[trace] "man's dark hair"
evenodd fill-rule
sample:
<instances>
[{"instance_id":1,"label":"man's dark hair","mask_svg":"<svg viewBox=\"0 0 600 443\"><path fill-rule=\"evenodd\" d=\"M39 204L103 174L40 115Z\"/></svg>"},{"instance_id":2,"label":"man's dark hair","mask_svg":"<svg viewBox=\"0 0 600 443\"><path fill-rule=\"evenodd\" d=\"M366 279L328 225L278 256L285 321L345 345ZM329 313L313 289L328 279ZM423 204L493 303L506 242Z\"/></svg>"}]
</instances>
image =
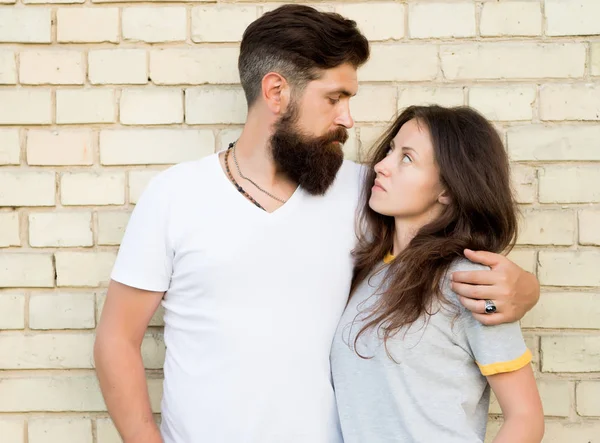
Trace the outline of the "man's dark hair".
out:
<instances>
[{"instance_id":1,"label":"man's dark hair","mask_svg":"<svg viewBox=\"0 0 600 443\"><path fill-rule=\"evenodd\" d=\"M238 65L241 81L249 107L252 106L261 93L261 85L263 77L270 72L280 73L296 90L302 90L307 83L320 77L322 70L330 69L348 63L357 68L364 64L369 59L369 44L364 35L359 31L355 22L335 13L325 13L308 6L288 4L267 13L249 25L242 38Z\"/></svg>"}]
</instances>

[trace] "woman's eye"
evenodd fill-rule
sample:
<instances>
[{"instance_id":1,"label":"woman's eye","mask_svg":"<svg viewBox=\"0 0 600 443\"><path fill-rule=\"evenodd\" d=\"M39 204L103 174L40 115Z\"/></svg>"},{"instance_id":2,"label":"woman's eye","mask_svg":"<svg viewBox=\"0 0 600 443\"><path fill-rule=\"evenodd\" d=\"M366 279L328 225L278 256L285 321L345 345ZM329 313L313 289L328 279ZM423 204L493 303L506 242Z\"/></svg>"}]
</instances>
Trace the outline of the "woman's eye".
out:
<instances>
[{"instance_id":1,"label":"woman's eye","mask_svg":"<svg viewBox=\"0 0 600 443\"><path fill-rule=\"evenodd\" d=\"M409 155L405 154L404 153L401 161L403 162L401 163L412 163L412 160Z\"/></svg>"}]
</instances>

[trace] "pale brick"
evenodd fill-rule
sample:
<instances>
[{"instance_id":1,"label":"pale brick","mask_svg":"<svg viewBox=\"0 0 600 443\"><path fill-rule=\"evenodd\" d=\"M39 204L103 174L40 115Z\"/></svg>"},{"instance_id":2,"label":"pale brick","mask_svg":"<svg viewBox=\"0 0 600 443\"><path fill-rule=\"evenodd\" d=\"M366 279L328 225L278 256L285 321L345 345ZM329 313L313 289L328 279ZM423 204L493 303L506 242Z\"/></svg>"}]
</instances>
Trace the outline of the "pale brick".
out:
<instances>
[{"instance_id":1,"label":"pale brick","mask_svg":"<svg viewBox=\"0 0 600 443\"><path fill-rule=\"evenodd\" d=\"M543 443L597 443L600 441L598 437L600 434L600 421L576 423L567 423L563 421L557 422L547 421L545 427L545 431Z\"/></svg>"},{"instance_id":2,"label":"pale brick","mask_svg":"<svg viewBox=\"0 0 600 443\"><path fill-rule=\"evenodd\" d=\"M545 372L562 372L566 373L577 372L596 372L600 371L600 336L545 336L541 338L541 347L543 356L542 369Z\"/></svg>"},{"instance_id":3,"label":"pale brick","mask_svg":"<svg viewBox=\"0 0 600 443\"><path fill-rule=\"evenodd\" d=\"M28 429L29 443L92 443L92 428L90 419L69 417L63 418L41 418L28 420Z\"/></svg>"},{"instance_id":4,"label":"pale brick","mask_svg":"<svg viewBox=\"0 0 600 443\"><path fill-rule=\"evenodd\" d=\"M483 114L487 118L494 121L514 121L531 120L533 113L533 107L536 97L536 89L532 86L505 86L501 87L474 87L469 90L469 105Z\"/></svg>"},{"instance_id":5,"label":"pale brick","mask_svg":"<svg viewBox=\"0 0 600 443\"><path fill-rule=\"evenodd\" d=\"M21 333L0 335L0 369L32 369L93 368L93 349L94 337L93 333L85 334L47 334L25 335Z\"/></svg>"},{"instance_id":6,"label":"pale brick","mask_svg":"<svg viewBox=\"0 0 600 443\"><path fill-rule=\"evenodd\" d=\"M109 205L113 204L120 205L124 204L125 200L124 196L125 188L125 173L117 172L112 173L108 172L101 173L87 172L79 173L66 173L62 176L61 183L61 201L63 205Z\"/></svg>"},{"instance_id":7,"label":"pale brick","mask_svg":"<svg viewBox=\"0 0 600 443\"><path fill-rule=\"evenodd\" d=\"M541 284L549 286L600 286L600 274L598 271L600 268L600 250L582 250L580 251L539 251L539 259L538 276Z\"/></svg>"},{"instance_id":8,"label":"pale brick","mask_svg":"<svg viewBox=\"0 0 600 443\"><path fill-rule=\"evenodd\" d=\"M213 47L208 48L198 47L200 48L176 49L157 49L150 52L150 77L155 84L162 85L173 85L184 84L195 85L208 83L213 84L240 84L237 62L239 53L239 48Z\"/></svg>"},{"instance_id":9,"label":"pale brick","mask_svg":"<svg viewBox=\"0 0 600 443\"><path fill-rule=\"evenodd\" d=\"M488 2L484 3L481 11L480 26L480 32L482 36L534 36L541 35L542 31L542 16L540 4L538 2L524 1L512 1L508 2Z\"/></svg>"},{"instance_id":10,"label":"pale brick","mask_svg":"<svg viewBox=\"0 0 600 443\"><path fill-rule=\"evenodd\" d=\"M109 49L107 50L98 50L90 51L88 55L88 65L89 70L88 75L89 79L92 84L145 84L148 82L147 63L147 55L145 50L141 49Z\"/></svg>"},{"instance_id":11,"label":"pale brick","mask_svg":"<svg viewBox=\"0 0 600 443\"><path fill-rule=\"evenodd\" d=\"M0 23L4 24L0 28L0 42L31 43L51 43L51 12L50 8L0 8Z\"/></svg>"},{"instance_id":12,"label":"pale brick","mask_svg":"<svg viewBox=\"0 0 600 443\"><path fill-rule=\"evenodd\" d=\"M64 85L73 84L84 84L84 68L83 53L79 51L67 50L47 50L45 51L25 51L20 53L20 62L19 77L20 83L33 85L46 84Z\"/></svg>"},{"instance_id":13,"label":"pale brick","mask_svg":"<svg viewBox=\"0 0 600 443\"><path fill-rule=\"evenodd\" d=\"M600 42L596 42L591 44L591 74L594 76L600 76Z\"/></svg>"},{"instance_id":14,"label":"pale brick","mask_svg":"<svg viewBox=\"0 0 600 443\"><path fill-rule=\"evenodd\" d=\"M109 123L115 121L115 102L114 91L110 89L85 89L81 90L56 90L56 101L57 123L61 124L92 123Z\"/></svg>"},{"instance_id":15,"label":"pale brick","mask_svg":"<svg viewBox=\"0 0 600 443\"><path fill-rule=\"evenodd\" d=\"M364 67L360 68L358 74L361 81L425 81L434 80L437 76L439 71L438 52L436 45L426 44L415 44L397 43L390 45L375 44L371 46L371 55L369 60ZM419 61L417 64L415 60Z\"/></svg>"},{"instance_id":16,"label":"pale brick","mask_svg":"<svg viewBox=\"0 0 600 443\"><path fill-rule=\"evenodd\" d=\"M225 123L227 124L244 123L247 115L247 103L242 89L238 88L208 87L190 88L185 91L185 119L187 124L214 124Z\"/></svg>"},{"instance_id":17,"label":"pale brick","mask_svg":"<svg viewBox=\"0 0 600 443\"><path fill-rule=\"evenodd\" d=\"M425 3L411 2L408 6L408 21L409 33L411 38L431 38L454 37L474 37L476 32L475 11L475 6L473 2L459 2L445 3L437 2ZM451 20L447 19L452 16Z\"/></svg>"},{"instance_id":18,"label":"pale brick","mask_svg":"<svg viewBox=\"0 0 600 443\"><path fill-rule=\"evenodd\" d=\"M443 45L440 49L442 68L445 78L452 80L463 79L510 79L514 78L535 79L542 77L561 78L578 78L584 75L586 59L586 50L585 45L578 43L555 43L545 44L529 42L491 42L454 45Z\"/></svg>"},{"instance_id":19,"label":"pale brick","mask_svg":"<svg viewBox=\"0 0 600 443\"><path fill-rule=\"evenodd\" d=\"M517 250L513 249L507 256L510 260L526 271L535 274L536 272L536 268L537 258L536 251L526 250Z\"/></svg>"},{"instance_id":20,"label":"pale brick","mask_svg":"<svg viewBox=\"0 0 600 443\"><path fill-rule=\"evenodd\" d=\"M61 251L55 253L57 278L57 286L71 286L94 287L105 285L109 282L111 272L116 256L116 252L71 252Z\"/></svg>"},{"instance_id":21,"label":"pale brick","mask_svg":"<svg viewBox=\"0 0 600 443\"><path fill-rule=\"evenodd\" d=\"M248 5L237 4L235 5L210 5L192 8L192 23L191 34L193 42L237 42L241 40L244 31L258 16L256 7Z\"/></svg>"},{"instance_id":22,"label":"pale brick","mask_svg":"<svg viewBox=\"0 0 600 443\"><path fill-rule=\"evenodd\" d=\"M462 88L452 87L429 87L415 86L413 87L400 87L399 92L398 109L401 110L412 105L429 105L436 104L440 106L449 107L464 105L464 96Z\"/></svg>"},{"instance_id":23,"label":"pale brick","mask_svg":"<svg viewBox=\"0 0 600 443\"><path fill-rule=\"evenodd\" d=\"M131 203L137 203L143 191L146 187L152 178L158 174L161 170L139 170L129 172L129 199Z\"/></svg>"},{"instance_id":24,"label":"pale brick","mask_svg":"<svg viewBox=\"0 0 600 443\"><path fill-rule=\"evenodd\" d=\"M363 126L359 128L360 134L360 146L361 156L360 161L363 162L368 160L368 156L371 151L374 147L376 142L378 142L384 133L387 127L381 126Z\"/></svg>"},{"instance_id":25,"label":"pale brick","mask_svg":"<svg viewBox=\"0 0 600 443\"><path fill-rule=\"evenodd\" d=\"M219 137L220 141L217 145L217 150L220 151L227 149L230 143L232 143L239 139L242 132L242 128L229 128L219 131Z\"/></svg>"},{"instance_id":26,"label":"pale brick","mask_svg":"<svg viewBox=\"0 0 600 443\"><path fill-rule=\"evenodd\" d=\"M54 268L51 254L14 253L0 253L0 287L8 288L11 287L54 287Z\"/></svg>"},{"instance_id":27,"label":"pale brick","mask_svg":"<svg viewBox=\"0 0 600 443\"><path fill-rule=\"evenodd\" d=\"M600 121L600 84L549 84L541 87L540 92L540 119L549 121L566 120L581 120Z\"/></svg>"},{"instance_id":28,"label":"pale brick","mask_svg":"<svg viewBox=\"0 0 600 443\"><path fill-rule=\"evenodd\" d=\"M600 246L600 211L586 210L579 211L579 243L583 245L593 245Z\"/></svg>"},{"instance_id":29,"label":"pale brick","mask_svg":"<svg viewBox=\"0 0 600 443\"><path fill-rule=\"evenodd\" d=\"M7 171L8 172L0 172L0 206L54 206L55 202L55 172Z\"/></svg>"},{"instance_id":30,"label":"pale brick","mask_svg":"<svg viewBox=\"0 0 600 443\"><path fill-rule=\"evenodd\" d=\"M331 5L320 3L307 3L309 4L303 2L303 4L306 4L311 7L319 11L324 12L334 12L334 7ZM277 0L267 0L269 3L264 4L262 7L263 14L272 11L277 8L287 3L278 3ZM197 1L215 1L213 0L194 0Z\"/></svg>"},{"instance_id":31,"label":"pale brick","mask_svg":"<svg viewBox=\"0 0 600 443\"><path fill-rule=\"evenodd\" d=\"M164 326L164 308L161 303L158 307L151 319L148 326L153 326L160 327ZM100 319L105 301L106 297L106 294L97 294L97 318Z\"/></svg>"},{"instance_id":32,"label":"pale brick","mask_svg":"<svg viewBox=\"0 0 600 443\"><path fill-rule=\"evenodd\" d=\"M154 333L146 334L141 345L141 351L144 364L144 367L148 369L161 369L163 366L166 350L164 340L162 333L156 332Z\"/></svg>"},{"instance_id":33,"label":"pale brick","mask_svg":"<svg viewBox=\"0 0 600 443\"><path fill-rule=\"evenodd\" d=\"M518 243L532 245L570 245L574 243L575 223L574 213L568 210L560 209L562 210L532 210L524 211L521 226L519 230Z\"/></svg>"},{"instance_id":34,"label":"pale brick","mask_svg":"<svg viewBox=\"0 0 600 443\"><path fill-rule=\"evenodd\" d=\"M341 4L335 7L336 12L356 22L362 33L371 41L379 41L391 39L400 39L404 37L405 33L404 25L405 7L404 5L392 2L387 2L374 2L351 4Z\"/></svg>"},{"instance_id":35,"label":"pale brick","mask_svg":"<svg viewBox=\"0 0 600 443\"><path fill-rule=\"evenodd\" d=\"M545 416L568 417L571 409L571 398L572 386L568 381L556 380L538 380L537 383L543 407L544 414Z\"/></svg>"},{"instance_id":36,"label":"pale brick","mask_svg":"<svg viewBox=\"0 0 600 443\"><path fill-rule=\"evenodd\" d=\"M510 128L507 133L508 139L508 147L511 159L515 161L559 161L564 160L571 161L600 161L600 126L570 126L564 125L558 126L529 125Z\"/></svg>"},{"instance_id":37,"label":"pale brick","mask_svg":"<svg viewBox=\"0 0 600 443\"><path fill-rule=\"evenodd\" d=\"M155 413L159 413L161 409L161 401L163 393L163 380L159 379L148 379L147 381L151 407L151 410Z\"/></svg>"},{"instance_id":38,"label":"pale brick","mask_svg":"<svg viewBox=\"0 0 600 443\"><path fill-rule=\"evenodd\" d=\"M186 13L186 7L130 7L123 9L122 15L123 27L123 39L128 40L149 42L151 43L185 41L187 24Z\"/></svg>"},{"instance_id":39,"label":"pale brick","mask_svg":"<svg viewBox=\"0 0 600 443\"><path fill-rule=\"evenodd\" d=\"M15 89L0 90L0 124L50 124L52 121L52 114L51 91L43 89L30 89L21 88Z\"/></svg>"},{"instance_id":40,"label":"pale brick","mask_svg":"<svg viewBox=\"0 0 600 443\"><path fill-rule=\"evenodd\" d=\"M515 198L518 203L530 203L534 202L537 194L537 174L535 168L518 164L513 164L511 167L511 174L512 186L515 191Z\"/></svg>"},{"instance_id":41,"label":"pale brick","mask_svg":"<svg viewBox=\"0 0 600 443\"><path fill-rule=\"evenodd\" d=\"M488 418L488 422L486 430L486 434L485 438L484 443L493 443L493 441L498 433L502 424L502 422L500 418L496 419L492 419L492 417Z\"/></svg>"},{"instance_id":42,"label":"pale brick","mask_svg":"<svg viewBox=\"0 0 600 443\"><path fill-rule=\"evenodd\" d=\"M2 443L23 443L25 440L25 424L24 420L20 419L6 418L2 418L0 421L0 435L2 435Z\"/></svg>"},{"instance_id":43,"label":"pale brick","mask_svg":"<svg viewBox=\"0 0 600 443\"><path fill-rule=\"evenodd\" d=\"M27 134L27 163L30 165L51 166L68 165L92 165L94 161L94 149L93 134L92 130L86 129L82 130L78 129L74 130L60 129L62 130L29 130Z\"/></svg>"},{"instance_id":44,"label":"pale brick","mask_svg":"<svg viewBox=\"0 0 600 443\"><path fill-rule=\"evenodd\" d=\"M0 247L21 246L20 234L19 233L19 216L17 212L11 211L13 212L0 212Z\"/></svg>"},{"instance_id":45,"label":"pale brick","mask_svg":"<svg viewBox=\"0 0 600 443\"><path fill-rule=\"evenodd\" d=\"M582 166L578 167L558 166L549 166L540 170L539 177L540 182L539 199L541 203L577 203L600 202L600 176L597 166Z\"/></svg>"},{"instance_id":46,"label":"pale brick","mask_svg":"<svg viewBox=\"0 0 600 443\"><path fill-rule=\"evenodd\" d=\"M577 411L579 415L600 417L600 381L583 381L577 384L576 392L577 404Z\"/></svg>"},{"instance_id":47,"label":"pale brick","mask_svg":"<svg viewBox=\"0 0 600 443\"><path fill-rule=\"evenodd\" d=\"M550 36L579 35L596 35L600 34L600 4L597 0L545 0L546 34Z\"/></svg>"},{"instance_id":48,"label":"pale brick","mask_svg":"<svg viewBox=\"0 0 600 443\"><path fill-rule=\"evenodd\" d=\"M95 42L118 42L119 26L119 12L118 8L90 8L78 7L76 8L59 8L57 12L57 38L59 42L70 42L74 43Z\"/></svg>"},{"instance_id":49,"label":"pale brick","mask_svg":"<svg viewBox=\"0 0 600 443\"><path fill-rule=\"evenodd\" d=\"M71 247L80 246L84 247L93 245L93 235L91 227L92 221L92 217L91 212L69 213L36 213L29 214L29 242L32 247Z\"/></svg>"},{"instance_id":50,"label":"pale brick","mask_svg":"<svg viewBox=\"0 0 600 443\"><path fill-rule=\"evenodd\" d=\"M45 411L55 412L62 411L83 411L87 412L102 411L106 409L99 387L96 375L77 375L68 373L64 375L46 376L37 376L27 375L17 378L4 378L0 384L0 412L22 412Z\"/></svg>"},{"instance_id":51,"label":"pale brick","mask_svg":"<svg viewBox=\"0 0 600 443\"><path fill-rule=\"evenodd\" d=\"M133 129L131 130L106 130L100 132L100 156L102 165L116 165L173 164L198 159L213 153L215 148L215 140L212 130L166 129Z\"/></svg>"},{"instance_id":52,"label":"pale brick","mask_svg":"<svg viewBox=\"0 0 600 443\"><path fill-rule=\"evenodd\" d=\"M351 161L358 162L360 158L360 147L357 135L356 129L354 127L348 130L348 139L343 146L344 158Z\"/></svg>"},{"instance_id":53,"label":"pale brick","mask_svg":"<svg viewBox=\"0 0 600 443\"><path fill-rule=\"evenodd\" d=\"M17 79L16 74L16 57L14 51L4 50L0 50L0 84L15 84Z\"/></svg>"},{"instance_id":54,"label":"pale brick","mask_svg":"<svg viewBox=\"0 0 600 443\"><path fill-rule=\"evenodd\" d=\"M600 294L594 293L561 292L559 293L542 293L539 301L535 307L528 313L524 317L521 322L522 327L531 328L555 328L594 329L598 328L598 318L600 318Z\"/></svg>"},{"instance_id":55,"label":"pale brick","mask_svg":"<svg viewBox=\"0 0 600 443\"><path fill-rule=\"evenodd\" d=\"M182 123L184 114L183 103L183 93L181 89L160 89L134 89L122 91L120 103L120 119L122 124L129 125L143 125L166 124Z\"/></svg>"},{"instance_id":56,"label":"pale brick","mask_svg":"<svg viewBox=\"0 0 600 443\"><path fill-rule=\"evenodd\" d=\"M80 4L85 2L85 0L23 0L21 1L25 4Z\"/></svg>"},{"instance_id":57,"label":"pale brick","mask_svg":"<svg viewBox=\"0 0 600 443\"><path fill-rule=\"evenodd\" d=\"M94 328L95 324L95 295L91 293L45 293L43 294L32 294L30 298L29 307L29 328L34 329L46 330L53 329L87 329Z\"/></svg>"},{"instance_id":58,"label":"pale brick","mask_svg":"<svg viewBox=\"0 0 600 443\"><path fill-rule=\"evenodd\" d=\"M105 418L96 420L97 438L97 443L122 443L122 440L113 422L110 418Z\"/></svg>"},{"instance_id":59,"label":"pale brick","mask_svg":"<svg viewBox=\"0 0 600 443\"><path fill-rule=\"evenodd\" d=\"M20 162L20 146L19 133L18 129L0 129L0 165L18 165Z\"/></svg>"},{"instance_id":60,"label":"pale brick","mask_svg":"<svg viewBox=\"0 0 600 443\"><path fill-rule=\"evenodd\" d=\"M130 212L97 212L98 228L98 245L119 245L122 239L128 222L130 217Z\"/></svg>"},{"instance_id":61,"label":"pale brick","mask_svg":"<svg viewBox=\"0 0 600 443\"><path fill-rule=\"evenodd\" d=\"M390 121L394 116L397 110L397 89L393 86L380 86L366 85L360 87L359 91L356 97L351 100L351 114L355 121L375 122L382 121Z\"/></svg>"},{"instance_id":62,"label":"pale brick","mask_svg":"<svg viewBox=\"0 0 600 443\"><path fill-rule=\"evenodd\" d=\"M0 330L19 329L23 329L25 326L25 296L21 294L16 294L4 293L0 295Z\"/></svg>"},{"instance_id":63,"label":"pale brick","mask_svg":"<svg viewBox=\"0 0 600 443\"><path fill-rule=\"evenodd\" d=\"M524 335L524 340L527 347L532 353L532 365L535 371L538 366L540 361L539 344L539 337L531 335L524 331L523 337Z\"/></svg>"}]
</instances>

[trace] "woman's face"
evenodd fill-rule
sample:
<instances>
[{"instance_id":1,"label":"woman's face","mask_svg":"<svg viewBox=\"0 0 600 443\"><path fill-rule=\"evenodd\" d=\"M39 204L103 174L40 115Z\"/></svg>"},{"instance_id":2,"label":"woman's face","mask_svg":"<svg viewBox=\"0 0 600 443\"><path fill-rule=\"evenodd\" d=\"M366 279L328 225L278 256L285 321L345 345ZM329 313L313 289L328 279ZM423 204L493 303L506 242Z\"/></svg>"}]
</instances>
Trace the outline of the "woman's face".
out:
<instances>
[{"instance_id":1,"label":"woman's face","mask_svg":"<svg viewBox=\"0 0 600 443\"><path fill-rule=\"evenodd\" d=\"M433 145L427 128L413 119L404 124L391 142L387 156L375 165L376 178L369 203L370 208L383 215L399 218L422 226L435 219L441 212L444 205L449 203L440 180L439 169L435 161Z\"/></svg>"}]
</instances>

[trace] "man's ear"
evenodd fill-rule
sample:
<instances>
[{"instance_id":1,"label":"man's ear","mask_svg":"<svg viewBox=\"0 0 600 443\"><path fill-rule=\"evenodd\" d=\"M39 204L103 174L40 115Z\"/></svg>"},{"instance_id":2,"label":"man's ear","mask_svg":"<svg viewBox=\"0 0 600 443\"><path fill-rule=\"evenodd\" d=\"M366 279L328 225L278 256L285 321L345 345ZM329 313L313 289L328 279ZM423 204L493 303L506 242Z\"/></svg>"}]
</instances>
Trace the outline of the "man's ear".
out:
<instances>
[{"instance_id":1,"label":"man's ear","mask_svg":"<svg viewBox=\"0 0 600 443\"><path fill-rule=\"evenodd\" d=\"M275 114L280 114L285 111L290 101L290 89L287 80L279 74L275 72L270 72L263 77L262 84L262 95L266 105L269 109L269 110Z\"/></svg>"},{"instance_id":2,"label":"man's ear","mask_svg":"<svg viewBox=\"0 0 600 443\"><path fill-rule=\"evenodd\" d=\"M450 205L452 201L452 200L448 192L444 189L439 195L438 198L438 202L441 204L446 205Z\"/></svg>"}]
</instances>

